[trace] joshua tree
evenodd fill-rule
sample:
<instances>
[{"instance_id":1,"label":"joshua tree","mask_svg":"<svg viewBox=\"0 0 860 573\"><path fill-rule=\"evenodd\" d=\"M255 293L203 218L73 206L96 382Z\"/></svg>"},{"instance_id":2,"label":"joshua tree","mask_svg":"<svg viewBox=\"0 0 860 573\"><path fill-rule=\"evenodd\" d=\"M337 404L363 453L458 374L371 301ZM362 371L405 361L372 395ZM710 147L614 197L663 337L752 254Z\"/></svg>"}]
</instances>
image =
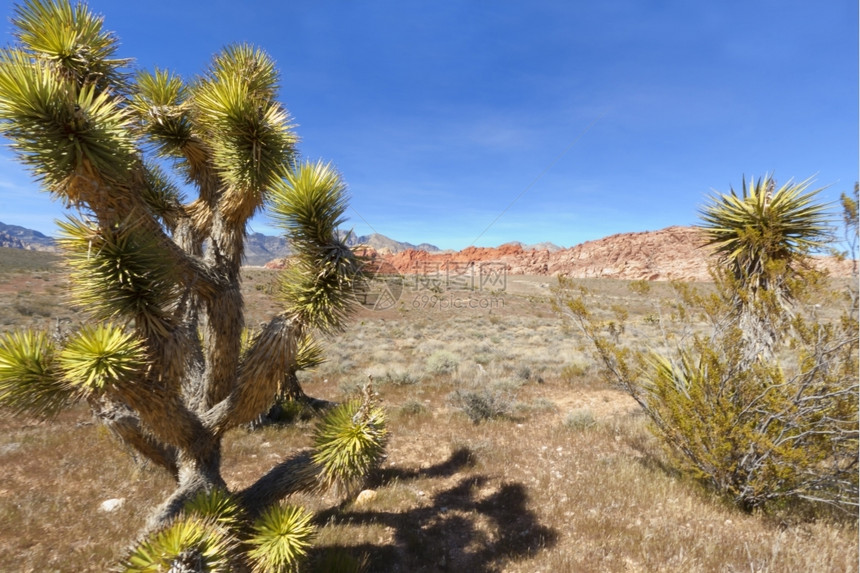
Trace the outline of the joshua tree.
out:
<instances>
[{"instance_id":1,"label":"joshua tree","mask_svg":"<svg viewBox=\"0 0 860 573\"><path fill-rule=\"evenodd\" d=\"M62 0L29 0L14 12L15 44L0 51L0 130L46 191L78 213L62 223L61 245L68 258L75 302L89 314L89 323L58 338L35 332L10 333L0 339L0 403L21 412L47 417L75 401L86 400L98 418L137 453L173 474L178 487L153 515L150 527L165 525L202 492L222 491L221 444L226 432L265 413L296 366L298 344L311 330L330 333L341 328L350 311L353 291L362 283L361 263L337 234L346 209L345 186L331 165L299 162L289 114L277 100L278 73L266 53L246 45L232 46L217 55L202 76L189 82L162 69L130 75L127 60L116 58L117 40L86 6ZM342 445L332 427L320 429L316 453L299 453L232 498L252 520L293 491L355 476L381 454L384 431L378 409L358 402L328 418L361 442ZM244 314L239 275L248 220L266 206L285 230L298 254L278 285L283 311L269 320L243 345ZM165 176L162 166L173 168L195 194L190 200Z\"/></svg>"},{"instance_id":2,"label":"joshua tree","mask_svg":"<svg viewBox=\"0 0 860 573\"><path fill-rule=\"evenodd\" d=\"M707 205L700 210L702 230L719 263L713 269L717 282L732 282L725 291L732 295L733 317L748 343L749 357L770 356L794 301L803 291L807 282L814 282L820 275L810 270L807 261L811 251L825 246L832 237L826 205L815 200L820 190L809 190L809 180L797 184L789 183L777 189L774 181L770 176L743 184L740 196L734 189L710 197Z\"/></svg>"}]
</instances>

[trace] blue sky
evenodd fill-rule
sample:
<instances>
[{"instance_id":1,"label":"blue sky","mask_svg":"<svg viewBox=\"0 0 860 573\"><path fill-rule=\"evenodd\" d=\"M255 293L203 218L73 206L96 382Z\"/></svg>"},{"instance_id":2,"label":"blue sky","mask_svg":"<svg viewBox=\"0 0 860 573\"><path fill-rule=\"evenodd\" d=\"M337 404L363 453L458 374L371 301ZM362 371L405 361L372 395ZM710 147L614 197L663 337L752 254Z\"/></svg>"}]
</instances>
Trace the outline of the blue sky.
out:
<instances>
[{"instance_id":1,"label":"blue sky","mask_svg":"<svg viewBox=\"0 0 860 573\"><path fill-rule=\"evenodd\" d=\"M350 224L358 234L377 232L411 243L429 242L445 248L551 241L565 247L616 233L693 224L707 193L740 187L742 179L773 173L779 182L814 177L826 200L834 200L858 180L858 4L856 0L711 2L620 0L444 1L344 0L239 2L220 0L117 2L94 0L89 4L121 39L120 53L142 68L163 67L192 79L223 45L248 41L270 52L282 72L281 98L294 118L305 158L331 160L341 171L351 190ZM0 220L53 234L61 212L4 149L0 151ZM10 42L12 1L0 3L6 22L0 32ZM251 222L254 231L278 234L264 215Z\"/></svg>"}]
</instances>

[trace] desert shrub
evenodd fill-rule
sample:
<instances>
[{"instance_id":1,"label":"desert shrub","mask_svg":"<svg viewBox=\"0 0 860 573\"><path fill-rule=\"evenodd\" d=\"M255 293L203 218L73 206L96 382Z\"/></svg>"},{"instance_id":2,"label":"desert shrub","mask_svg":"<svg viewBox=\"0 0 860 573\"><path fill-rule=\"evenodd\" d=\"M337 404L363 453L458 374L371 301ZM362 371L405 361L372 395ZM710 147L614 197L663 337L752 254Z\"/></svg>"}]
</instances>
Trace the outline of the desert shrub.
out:
<instances>
[{"instance_id":1,"label":"desert shrub","mask_svg":"<svg viewBox=\"0 0 860 573\"><path fill-rule=\"evenodd\" d=\"M401 405L399 410L402 415L417 415L423 413L427 410L425 406L420 402L414 399L410 399L405 402Z\"/></svg>"},{"instance_id":2,"label":"desert shrub","mask_svg":"<svg viewBox=\"0 0 860 573\"><path fill-rule=\"evenodd\" d=\"M15 301L13 305L15 310L22 316L31 317L33 316L46 318L52 316L52 310L54 306L53 302L40 297L32 299L20 298Z\"/></svg>"},{"instance_id":3,"label":"desert shrub","mask_svg":"<svg viewBox=\"0 0 860 573\"><path fill-rule=\"evenodd\" d=\"M513 395L524 386L526 382L520 378L508 376L501 376L492 380L492 388L497 391Z\"/></svg>"},{"instance_id":4,"label":"desert shrub","mask_svg":"<svg viewBox=\"0 0 860 573\"><path fill-rule=\"evenodd\" d=\"M571 412L566 416L564 423L565 427L574 430L581 430L589 428L597 424L591 411L587 409L579 409Z\"/></svg>"},{"instance_id":5,"label":"desert shrub","mask_svg":"<svg viewBox=\"0 0 860 573\"><path fill-rule=\"evenodd\" d=\"M838 357L822 348L812 349L792 371L774 362L756 361L742 368L744 347L739 331L719 341L696 340L688 350L679 350L674 358L653 354L644 378L648 411L681 467L731 496L744 509L753 509L772 499L791 497L825 501L842 505L856 503L857 483L856 377L857 369L856 355ZM832 339L833 335L815 328L815 335Z\"/></svg>"},{"instance_id":6,"label":"desert shrub","mask_svg":"<svg viewBox=\"0 0 860 573\"><path fill-rule=\"evenodd\" d=\"M445 349L445 343L439 340L432 338L427 338L418 343L416 347L417 352L430 356L437 352Z\"/></svg>"},{"instance_id":7,"label":"desert shrub","mask_svg":"<svg viewBox=\"0 0 860 573\"><path fill-rule=\"evenodd\" d=\"M317 411L307 403L302 401L288 398L283 398L276 401L275 405L269 410L268 415L269 421L282 424L291 424L300 421L307 421L312 419L318 415Z\"/></svg>"},{"instance_id":8,"label":"desert shrub","mask_svg":"<svg viewBox=\"0 0 860 573\"><path fill-rule=\"evenodd\" d=\"M348 358L344 358L340 360L336 360L331 358L318 370L322 374L328 375L347 374L351 373L357 366L356 362Z\"/></svg>"},{"instance_id":9,"label":"desert shrub","mask_svg":"<svg viewBox=\"0 0 860 573\"><path fill-rule=\"evenodd\" d=\"M430 355L426 361L426 367L429 372L433 374L449 374L454 372L457 368L460 361L458 357L451 352L446 350L437 350Z\"/></svg>"},{"instance_id":10,"label":"desert shrub","mask_svg":"<svg viewBox=\"0 0 860 573\"><path fill-rule=\"evenodd\" d=\"M552 400L542 397L538 397L526 403L522 402L516 402L514 405L514 412L518 414L531 414L538 415L553 412L558 410L557 405Z\"/></svg>"},{"instance_id":11,"label":"desert shrub","mask_svg":"<svg viewBox=\"0 0 860 573\"><path fill-rule=\"evenodd\" d=\"M363 369L363 379L367 380L368 378L372 378L376 382L382 382L386 377L389 371L387 367L381 364L373 364L368 367Z\"/></svg>"},{"instance_id":12,"label":"desert shrub","mask_svg":"<svg viewBox=\"0 0 860 573\"><path fill-rule=\"evenodd\" d=\"M385 382L398 386L414 385L420 382L421 378L419 374L405 369L396 369L392 370L388 370L384 378Z\"/></svg>"},{"instance_id":13,"label":"desert shrub","mask_svg":"<svg viewBox=\"0 0 860 573\"><path fill-rule=\"evenodd\" d=\"M474 362L483 366L486 366L494 360L494 354L490 352L476 352L472 357Z\"/></svg>"},{"instance_id":14,"label":"desert shrub","mask_svg":"<svg viewBox=\"0 0 860 573\"><path fill-rule=\"evenodd\" d=\"M484 388L479 390L457 390L450 397L452 403L469 417L472 422L477 423L487 420L510 417L514 410L516 405L514 400L510 394L499 389Z\"/></svg>"},{"instance_id":15,"label":"desert shrub","mask_svg":"<svg viewBox=\"0 0 860 573\"><path fill-rule=\"evenodd\" d=\"M336 548L323 553L318 561L313 564L312 571L317 572L364 573L369 570L370 564L370 557L365 553L354 555L344 548Z\"/></svg>"},{"instance_id":16,"label":"desert shrub","mask_svg":"<svg viewBox=\"0 0 860 573\"><path fill-rule=\"evenodd\" d=\"M703 212L703 233L715 247L717 258L712 272L716 290L703 294L693 287L677 285L677 300L671 303L676 324L663 324L664 332L674 333L663 342L664 350L631 349L618 342L624 321L595 312L593 295L562 277L556 292L556 310L572 320L592 343L595 353L609 379L635 398L651 420L654 431L680 468L731 498L746 511L783 500L803 500L839 508L855 516L858 503L858 329L856 294L834 292L820 274L810 270L805 258L810 249L820 246L825 238L824 208L814 202L815 192L805 192L805 184L777 189L766 179L737 194L717 196ZM839 316L828 318L818 308L828 301L843 309ZM699 319L708 324L708 332L696 334Z\"/></svg>"},{"instance_id":17,"label":"desert shrub","mask_svg":"<svg viewBox=\"0 0 860 573\"><path fill-rule=\"evenodd\" d=\"M563 367L560 373L560 378L567 383L571 383L581 378L586 374L588 369L585 365L578 363L570 364Z\"/></svg>"},{"instance_id":18,"label":"desert shrub","mask_svg":"<svg viewBox=\"0 0 860 573\"><path fill-rule=\"evenodd\" d=\"M14 304L14 308L20 315L25 316L32 316L36 313L36 308L31 304L25 301L16 301Z\"/></svg>"}]
</instances>

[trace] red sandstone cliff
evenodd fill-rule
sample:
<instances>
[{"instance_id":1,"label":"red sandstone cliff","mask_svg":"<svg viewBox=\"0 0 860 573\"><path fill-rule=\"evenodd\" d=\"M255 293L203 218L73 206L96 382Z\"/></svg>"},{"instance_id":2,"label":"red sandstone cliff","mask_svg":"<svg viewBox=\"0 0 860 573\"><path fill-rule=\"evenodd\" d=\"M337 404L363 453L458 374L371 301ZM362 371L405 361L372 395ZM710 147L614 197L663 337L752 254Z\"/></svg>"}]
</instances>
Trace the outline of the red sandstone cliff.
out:
<instances>
[{"instance_id":1,"label":"red sandstone cliff","mask_svg":"<svg viewBox=\"0 0 860 573\"><path fill-rule=\"evenodd\" d=\"M618 234L552 252L548 250L527 250L517 243L506 244L495 248L471 247L458 252L431 253L421 250L407 250L395 253L364 252L391 265L404 274L420 273L471 264L492 263L504 264L507 274L540 275L568 275L578 278L598 277L637 280L663 280L708 281L708 249L703 247L699 231L692 227L673 226L661 230ZM834 276L850 276L851 261L838 261L832 258L819 260Z\"/></svg>"},{"instance_id":2,"label":"red sandstone cliff","mask_svg":"<svg viewBox=\"0 0 860 573\"><path fill-rule=\"evenodd\" d=\"M461 265L471 263L504 263L508 274L542 275L568 275L579 278L599 277L625 279L704 281L708 280L708 249L702 246L702 239L698 230L692 227L671 226L662 230L619 234L553 252L546 250L524 250L520 244L508 244L495 248L470 247L456 253L429 253L422 251L410 250L380 257L404 274L418 272L431 266L442 268L447 264ZM827 267L834 276L850 276L851 263L828 258L821 260L821 265Z\"/></svg>"}]
</instances>

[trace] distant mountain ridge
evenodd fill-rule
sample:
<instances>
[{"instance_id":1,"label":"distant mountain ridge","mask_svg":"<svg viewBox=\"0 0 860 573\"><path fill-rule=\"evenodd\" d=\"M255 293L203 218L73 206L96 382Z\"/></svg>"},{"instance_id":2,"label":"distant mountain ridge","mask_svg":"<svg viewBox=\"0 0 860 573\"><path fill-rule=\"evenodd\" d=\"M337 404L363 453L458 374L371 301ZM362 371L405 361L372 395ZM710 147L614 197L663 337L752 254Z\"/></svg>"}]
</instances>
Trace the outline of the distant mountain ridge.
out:
<instances>
[{"instance_id":1,"label":"distant mountain ridge","mask_svg":"<svg viewBox=\"0 0 860 573\"><path fill-rule=\"evenodd\" d=\"M266 235L257 232L247 234L245 245L245 257L244 264L250 266L261 266L272 260L289 256L291 251L288 241L283 237ZM56 240L37 231L14 225L8 225L0 222L0 247L4 247L28 250L54 252L58 250ZM438 247L427 243L416 245L406 242L401 242L377 233L360 236L350 234L346 241L349 246L362 245L368 246L378 252L394 254L407 250L421 250L429 252L439 252Z\"/></svg>"},{"instance_id":2,"label":"distant mountain ridge","mask_svg":"<svg viewBox=\"0 0 860 573\"><path fill-rule=\"evenodd\" d=\"M257 232L247 234L245 242L245 251L244 264L248 266L262 266L267 262L274 259L288 257L291 253L290 247L287 240L283 237L265 235Z\"/></svg>"},{"instance_id":3,"label":"distant mountain ridge","mask_svg":"<svg viewBox=\"0 0 860 573\"><path fill-rule=\"evenodd\" d=\"M283 237L270 236L259 233L251 233L246 237L245 248L245 259L244 264L248 266L262 266L275 259L282 259L291 255L292 251L287 240ZM375 252L387 254L394 254L409 250L416 250L430 252L439 252L439 247L426 243L416 245L406 242L398 241L381 234L376 233L369 235L356 235L351 233L345 237L348 246L356 246L360 245L372 248Z\"/></svg>"},{"instance_id":4,"label":"distant mountain ridge","mask_svg":"<svg viewBox=\"0 0 860 573\"><path fill-rule=\"evenodd\" d=\"M516 245L521 247L525 251L546 251L553 253L564 249L565 248L548 241L532 244L524 244L518 241L513 241L505 244L508 245Z\"/></svg>"},{"instance_id":5,"label":"distant mountain ridge","mask_svg":"<svg viewBox=\"0 0 860 573\"><path fill-rule=\"evenodd\" d=\"M635 280L656 280L707 281L709 252L702 248L703 239L697 228L674 226L659 230L617 234L566 248L561 248L551 243L528 245L513 241L495 248L470 247L460 251L440 251L436 246L424 243L418 245L397 241L380 234L346 237L349 246L363 245L404 274L414 273L430 264L442 269L456 265L490 263L503 264L507 274L542 275L553 276L562 274L577 277L596 277ZM245 243L245 265L281 268L291 253L287 239L250 232ZM55 239L36 231L17 226L0 223L0 247L52 252L57 250ZM833 257L814 257L815 264L838 277L851 277L851 260L839 260Z\"/></svg>"},{"instance_id":6,"label":"distant mountain ridge","mask_svg":"<svg viewBox=\"0 0 860 573\"><path fill-rule=\"evenodd\" d=\"M0 222L0 247L14 248L28 250L50 252L56 252L58 249L55 239L45 235L37 231L14 225L8 225Z\"/></svg>"},{"instance_id":7,"label":"distant mountain ridge","mask_svg":"<svg viewBox=\"0 0 860 573\"><path fill-rule=\"evenodd\" d=\"M418 245L414 245L410 243L397 241L379 233L375 233L368 235L360 235L350 234L346 241L349 246L355 246L360 245L367 246L381 253L386 252L393 254L408 250L416 250L430 252L437 252L441 250L436 246L428 243L422 243Z\"/></svg>"}]
</instances>

